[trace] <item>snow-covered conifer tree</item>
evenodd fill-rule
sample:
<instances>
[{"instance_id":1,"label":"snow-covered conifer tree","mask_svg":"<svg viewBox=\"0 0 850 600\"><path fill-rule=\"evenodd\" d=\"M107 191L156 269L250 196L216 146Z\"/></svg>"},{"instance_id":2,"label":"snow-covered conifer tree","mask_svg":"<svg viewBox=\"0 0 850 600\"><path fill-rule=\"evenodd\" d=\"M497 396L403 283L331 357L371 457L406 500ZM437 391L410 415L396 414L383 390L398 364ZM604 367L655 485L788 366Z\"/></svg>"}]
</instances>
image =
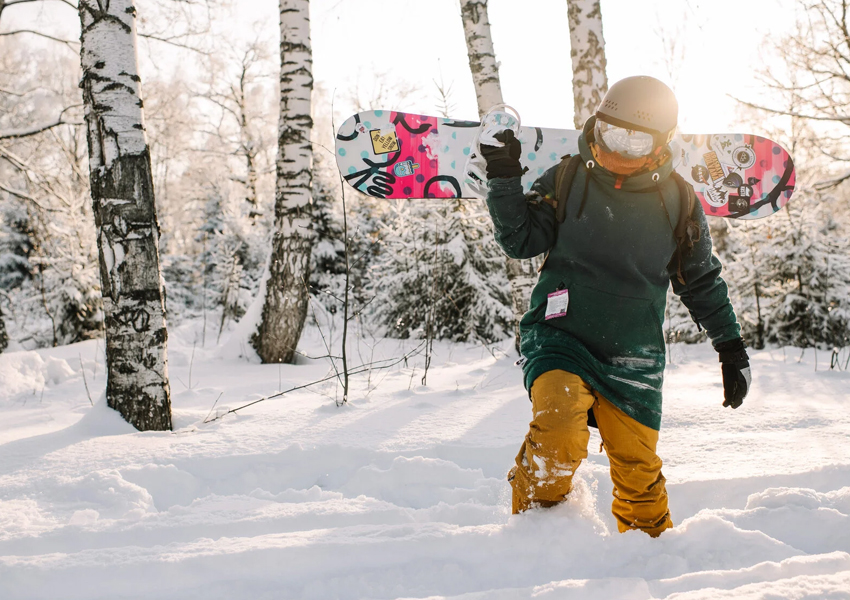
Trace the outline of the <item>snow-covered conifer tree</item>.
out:
<instances>
[{"instance_id":1,"label":"snow-covered conifer tree","mask_svg":"<svg viewBox=\"0 0 850 600\"><path fill-rule=\"evenodd\" d=\"M771 300L766 294L768 283L771 277L770 269L778 265L771 265L772 232L774 219L783 219L785 215L777 215L769 221L724 220L716 224L716 229L723 233L716 235L712 229L712 238L721 241L715 245L715 250L720 257L724 268L724 278L729 288L729 294L742 330L742 335L749 346L760 350L766 344L765 319Z\"/></svg>"},{"instance_id":2,"label":"snow-covered conifer tree","mask_svg":"<svg viewBox=\"0 0 850 600\"><path fill-rule=\"evenodd\" d=\"M313 174L313 216L315 239L312 254L312 262L310 288L316 299L331 313L341 310L342 300L344 296L346 264L345 257L345 244L340 203L336 202L339 192L339 176L336 167L327 156L320 153L315 156ZM360 263L355 257L360 257L359 246L350 234L349 241L351 263L357 262L349 284L353 295L362 299L361 278L355 275L361 272Z\"/></svg>"},{"instance_id":3,"label":"snow-covered conifer tree","mask_svg":"<svg viewBox=\"0 0 850 600\"><path fill-rule=\"evenodd\" d=\"M281 63L280 82L280 111L275 208L275 221L268 280L260 325L250 341L263 362L292 362L306 317L309 298L308 287L311 248L313 244L311 188L312 183L311 102L313 83L310 38L309 0L280 0Z\"/></svg>"},{"instance_id":4,"label":"snow-covered conifer tree","mask_svg":"<svg viewBox=\"0 0 850 600\"><path fill-rule=\"evenodd\" d=\"M159 232L156 216L150 157L145 134L137 62L135 25L136 11L133 0L80 0L78 5L81 24L81 45L82 85L87 125L91 190L96 224L106 329L107 403L139 430L171 430L170 390L167 372L167 337L164 298L158 248Z\"/></svg>"},{"instance_id":5,"label":"snow-covered conifer tree","mask_svg":"<svg viewBox=\"0 0 850 600\"><path fill-rule=\"evenodd\" d=\"M202 250L198 260L203 279L204 297L204 310L222 311L218 316L217 339L221 333L228 319L235 320L243 315L245 306L240 306L239 295L244 259L247 252L247 246L240 238L234 226L236 219L229 207L223 191L216 185L207 188L208 196L205 207L205 217L198 233L198 237Z\"/></svg>"},{"instance_id":6,"label":"snow-covered conifer tree","mask_svg":"<svg viewBox=\"0 0 850 600\"><path fill-rule=\"evenodd\" d=\"M498 70L487 11L487 0L460 0L461 9L470 67L476 92L479 116L486 114L492 106L503 103ZM511 302L514 312L516 349L519 350L519 322L528 307L532 290L536 280L536 275L531 261L521 261L505 257L506 271L511 290Z\"/></svg>"},{"instance_id":7,"label":"snow-covered conifer tree","mask_svg":"<svg viewBox=\"0 0 850 600\"><path fill-rule=\"evenodd\" d=\"M482 204L475 205L463 200L456 201L451 210L430 209L428 219L422 217L421 205L417 201L397 200L388 223L384 225L381 237L381 251L372 262L369 292L381 300L372 304L374 315L391 337L426 337L426 325L430 327L435 338L457 341L477 340L491 342L501 339L511 331L512 313L508 305L507 284L503 268L503 255L493 240L488 214Z\"/></svg>"},{"instance_id":8,"label":"snow-covered conifer tree","mask_svg":"<svg viewBox=\"0 0 850 600\"><path fill-rule=\"evenodd\" d=\"M665 314L664 335L666 343L695 343L707 339L704 330L700 330L694 322L688 310L678 297L672 292L672 288L668 288L666 309Z\"/></svg>"},{"instance_id":9,"label":"snow-covered conifer tree","mask_svg":"<svg viewBox=\"0 0 850 600\"><path fill-rule=\"evenodd\" d=\"M608 88L600 0L567 0L573 77L574 109L574 123L577 129L581 129L587 119L594 114Z\"/></svg>"},{"instance_id":10,"label":"snow-covered conifer tree","mask_svg":"<svg viewBox=\"0 0 850 600\"><path fill-rule=\"evenodd\" d=\"M0 289L7 291L20 287L24 282L33 279L35 268L30 261L30 257L35 249L35 235L33 230L32 217L23 203L8 201L8 196L3 193L4 204L0 213Z\"/></svg>"},{"instance_id":11,"label":"snow-covered conifer tree","mask_svg":"<svg viewBox=\"0 0 850 600\"><path fill-rule=\"evenodd\" d=\"M776 215L769 223L771 230L769 243L759 249L759 253L767 253L766 262L768 279L765 292L770 298L766 319L767 341L783 345L793 345L799 347L841 348L850 344L850 243L846 224L838 222L832 216L833 209L839 202L805 190L798 190L794 201L788 204L782 214Z\"/></svg>"}]
</instances>

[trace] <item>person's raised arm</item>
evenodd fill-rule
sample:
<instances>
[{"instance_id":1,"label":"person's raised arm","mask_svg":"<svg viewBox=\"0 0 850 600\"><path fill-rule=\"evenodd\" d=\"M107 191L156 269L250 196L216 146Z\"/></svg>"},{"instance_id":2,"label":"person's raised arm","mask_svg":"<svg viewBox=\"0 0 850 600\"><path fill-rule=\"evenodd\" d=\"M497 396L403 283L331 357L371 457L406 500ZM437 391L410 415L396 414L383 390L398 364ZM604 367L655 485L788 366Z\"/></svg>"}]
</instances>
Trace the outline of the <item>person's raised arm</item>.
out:
<instances>
[{"instance_id":1,"label":"person's raised arm","mask_svg":"<svg viewBox=\"0 0 850 600\"><path fill-rule=\"evenodd\" d=\"M481 152L487 163L488 193L486 202L494 225L496 241L509 257L517 259L531 258L547 251L554 245L556 237L556 217L554 209L541 199L549 194L551 198L555 167L549 170L537 181L529 194L524 194L521 183L522 169L519 159L521 152L520 142L509 129L493 136L505 145L500 147L481 144Z\"/></svg>"}]
</instances>

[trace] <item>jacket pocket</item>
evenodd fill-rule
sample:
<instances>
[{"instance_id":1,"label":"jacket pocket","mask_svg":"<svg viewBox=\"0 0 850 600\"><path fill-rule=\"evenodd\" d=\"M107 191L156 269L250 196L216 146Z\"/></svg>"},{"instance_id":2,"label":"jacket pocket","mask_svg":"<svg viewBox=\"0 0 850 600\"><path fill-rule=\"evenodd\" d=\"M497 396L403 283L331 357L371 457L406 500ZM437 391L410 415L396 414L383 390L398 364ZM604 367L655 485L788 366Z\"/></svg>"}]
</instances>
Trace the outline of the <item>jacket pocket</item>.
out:
<instances>
[{"instance_id":1,"label":"jacket pocket","mask_svg":"<svg viewBox=\"0 0 850 600\"><path fill-rule=\"evenodd\" d=\"M664 348L661 324L649 299L625 296L608 292L584 285L564 283L561 287L569 288L569 304L566 315L548 320L547 324L567 332L579 341L599 360L608 364L641 370L654 371L664 366Z\"/></svg>"}]
</instances>

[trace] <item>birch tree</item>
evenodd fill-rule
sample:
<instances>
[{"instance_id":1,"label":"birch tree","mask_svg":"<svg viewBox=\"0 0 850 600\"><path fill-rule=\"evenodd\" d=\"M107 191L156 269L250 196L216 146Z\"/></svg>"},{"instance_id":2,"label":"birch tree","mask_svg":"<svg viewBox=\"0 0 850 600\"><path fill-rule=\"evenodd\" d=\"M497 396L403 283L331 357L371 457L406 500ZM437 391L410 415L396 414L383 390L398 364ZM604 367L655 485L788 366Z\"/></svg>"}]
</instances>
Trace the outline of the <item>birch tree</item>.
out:
<instances>
[{"instance_id":1,"label":"birch tree","mask_svg":"<svg viewBox=\"0 0 850 600\"><path fill-rule=\"evenodd\" d=\"M8 344L8 337L6 331L4 318L3 313L1 308L0 310L0 353L2 353L6 348Z\"/></svg>"},{"instance_id":2,"label":"birch tree","mask_svg":"<svg viewBox=\"0 0 850 600\"><path fill-rule=\"evenodd\" d=\"M310 41L309 0L280 0L281 63L280 80L280 107L275 205L275 227L261 322L250 341L264 363L292 362L307 313L310 257L314 234L312 227L312 148L310 139L312 126L311 109L313 81L312 74L312 53Z\"/></svg>"},{"instance_id":3,"label":"birch tree","mask_svg":"<svg viewBox=\"0 0 850 600\"><path fill-rule=\"evenodd\" d=\"M581 129L588 118L594 114L608 88L600 0L567 0L573 77L574 111L574 124L577 129Z\"/></svg>"},{"instance_id":4,"label":"birch tree","mask_svg":"<svg viewBox=\"0 0 850 600\"><path fill-rule=\"evenodd\" d=\"M258 192L260 172L265 170L264 150L272 144L267 144L265 126L269 121L263 110L265 80L268 76L266 69L269 58L264 44L256 39L243 48L238 47L238 41L218 40L223 47L216 54L204 57L203 65L206 72L203 90L195 94L209 103L217 116L203 132L215 140L214 146L219 147L239 160L244 174L232 174L231 178L244 186L244 198L248 215L252 221L263 215ZM274 139L270 130L268 140Z\"/></svg>"},{"instance_id":5,"label":"birch tree","mask_svg":"<svg viewBox=\"0 0 850 600\"><path fill-rule=\"evenodd\" d=\"M461 11L470 66L476 93L479 116L483 117L494 105L503 103L498 70L487 11L487 0L460 0ZM506 271L511 287L511 303L514 315L515 344L518 352L520 342L519 323L529 304L532 289L536 280L534 269L531 260L521 261L506 257Z\"/></svg>"},{"instance_id":6,"label":"birch tree","mask_svg":"<svg viewBox=\"0 0 850 600\"><path fill-rule=\"evenodd\" d=\"M475 88L479 116L483 116L492 106L503 102L498 69L487 10L487 0L460 0L461 11L467 47L469 62Z\"/></svg>"},{"instance_id":7,"label":"birch tree","mask_svg":"<svg viewBox=\"0 0 850 600\"><path fill-rule=\"evenodd\" d=\"M81 46L82 86L87 130L91 191L96 227L106 331L107 403L139 430L171 430L170 390L167 372L167 336L164 299L158 247L159 236L149 150L145 134L136 51L136 11L133 0L79 0L79 14L81 22Z\"/></svg>"}]
</instances>

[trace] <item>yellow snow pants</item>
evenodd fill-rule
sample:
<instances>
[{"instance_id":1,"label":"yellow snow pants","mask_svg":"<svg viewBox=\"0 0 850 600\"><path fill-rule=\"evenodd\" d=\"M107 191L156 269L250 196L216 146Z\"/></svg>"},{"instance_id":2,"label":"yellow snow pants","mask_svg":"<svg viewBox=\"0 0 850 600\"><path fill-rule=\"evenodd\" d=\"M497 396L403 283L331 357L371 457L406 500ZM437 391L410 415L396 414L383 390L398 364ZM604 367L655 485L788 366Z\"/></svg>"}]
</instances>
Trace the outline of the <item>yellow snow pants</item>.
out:
<instances>
[{"instance_id":1,"label":"yellow snow pants","mask_svg":"<svg viewBox=\"0 0 850 600\"><path fill-rule=\"evenodd\" d=\"M573 474L587 454L589 435L586 412L592 409L610 464L610 475L614 485L612 511L617 520L620 533L637 528L654 537L673 525L669 513L665 479L661 472L662 462L656 453L658 432L632 419L591 388L577 375L561 370L552 370L534 380L531 390L533 416L528 433L508 477L512 487L512 513L517 514L535 506L552 506L566 499L571 490Z\"/></svg>"}]
</instances>

